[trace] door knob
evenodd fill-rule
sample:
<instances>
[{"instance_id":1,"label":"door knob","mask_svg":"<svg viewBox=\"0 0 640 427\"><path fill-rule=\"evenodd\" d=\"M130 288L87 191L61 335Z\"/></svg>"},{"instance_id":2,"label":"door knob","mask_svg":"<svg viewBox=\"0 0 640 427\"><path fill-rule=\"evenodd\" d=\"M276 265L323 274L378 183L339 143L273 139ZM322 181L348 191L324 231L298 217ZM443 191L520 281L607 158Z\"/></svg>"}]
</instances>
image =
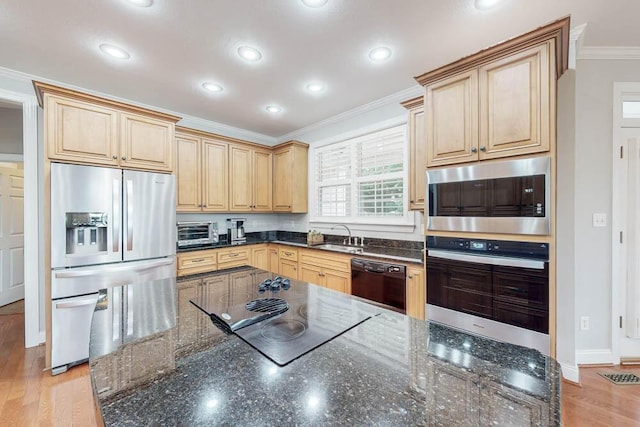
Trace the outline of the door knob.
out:
<instances>
[{"instance_id":1,"label":"door knob","mask_svg":"<svg viewBox=\"0 0 640 427\"><path fill-rule=\"evenodd\" d=\"M127 159L126 156L121 156L123 157L120 159L125 160Z\"/></svg>"},{"instance_id":2,"label":"door knob","mask_svg":"<svg viewBox=\"0 0 640 427\"><path fill-rule=\"evenodd\" d=\"M481 146L480 149L480 151L484 152L486 151L486 147L485 146Z\"/></svg>"},{"instance_id":3,"label":"door knob","mask_svg":"<svg viewBox=\"0 0 640 427\"><path fill-rule=\"evenodd\" d=\"M117 155L113 155L112 157L115 161L116 159L117 161L118 157Z\"/></svg>"},{"instance_id":4,"label":"door knob","mask_svg":"<svg viewBox=\"0 0 640 427\"><path fill-rule=\"evenodd\" d=\"M472 147L471 150L472 153L476 153L477 152L477 148L476 147Z\"/></svg>"}]
</instances>

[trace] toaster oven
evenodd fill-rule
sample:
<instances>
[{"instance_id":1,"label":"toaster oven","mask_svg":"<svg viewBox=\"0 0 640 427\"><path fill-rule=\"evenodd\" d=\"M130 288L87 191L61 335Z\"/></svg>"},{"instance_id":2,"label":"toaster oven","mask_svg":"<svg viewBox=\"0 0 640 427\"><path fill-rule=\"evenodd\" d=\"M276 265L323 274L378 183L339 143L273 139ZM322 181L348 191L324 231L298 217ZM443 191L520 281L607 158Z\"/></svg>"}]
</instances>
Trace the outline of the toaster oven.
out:
<instances>
[{"instance_id":1,"label":"toaster oven","mask_svg":"<svg viewBox=\"0 0 640 427\"><path fill-rule=\"evenodd\" d=\"M203 245L209 245L218 243L218 234L217 223L210 221L203 221L201 222L177 222L177 241L178 247L183 247Z\"/></svg>"}]
</instances>

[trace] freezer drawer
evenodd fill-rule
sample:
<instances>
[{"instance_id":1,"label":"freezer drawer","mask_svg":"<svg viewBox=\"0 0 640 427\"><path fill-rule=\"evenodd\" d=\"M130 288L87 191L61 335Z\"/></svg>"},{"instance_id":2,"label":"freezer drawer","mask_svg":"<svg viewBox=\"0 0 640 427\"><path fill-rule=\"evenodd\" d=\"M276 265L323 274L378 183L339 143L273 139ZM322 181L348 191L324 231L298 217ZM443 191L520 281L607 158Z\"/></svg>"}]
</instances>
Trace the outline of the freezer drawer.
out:
<instances>
[{"instance_id":1,"label":"freezer drawer","mask_svg":"<svg viewBox=\"0 0 640 427\"><path fill-rule=\"evenodd\" d=\"M98 293L62 299L52 301L52 374L58 374L66 371L68 367L86 361L89 356L89 344L91 320L98 298Z\"/></svg>"}]
</instances>

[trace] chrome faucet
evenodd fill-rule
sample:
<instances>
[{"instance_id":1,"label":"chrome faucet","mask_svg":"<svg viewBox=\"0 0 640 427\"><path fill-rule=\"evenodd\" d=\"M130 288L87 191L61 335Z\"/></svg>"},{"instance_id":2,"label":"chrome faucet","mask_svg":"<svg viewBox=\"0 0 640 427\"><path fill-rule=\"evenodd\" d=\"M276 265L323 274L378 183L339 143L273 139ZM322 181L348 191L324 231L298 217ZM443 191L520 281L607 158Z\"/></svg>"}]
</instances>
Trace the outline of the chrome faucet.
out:
<instances>
[{"instance_id":1,"label":"chrome faucet","mask_svg":"<svg viewBox=\"0 0 640 427\"><path fill-rule=\"evenodd\" d=\"M347 244L349 245L353 244L351 242L352 240L350 228L343 224L338 224L330 228L332 229L332 230L339 226L344 227L347 231L349 235Z\"/></svg>"}]
</instances>

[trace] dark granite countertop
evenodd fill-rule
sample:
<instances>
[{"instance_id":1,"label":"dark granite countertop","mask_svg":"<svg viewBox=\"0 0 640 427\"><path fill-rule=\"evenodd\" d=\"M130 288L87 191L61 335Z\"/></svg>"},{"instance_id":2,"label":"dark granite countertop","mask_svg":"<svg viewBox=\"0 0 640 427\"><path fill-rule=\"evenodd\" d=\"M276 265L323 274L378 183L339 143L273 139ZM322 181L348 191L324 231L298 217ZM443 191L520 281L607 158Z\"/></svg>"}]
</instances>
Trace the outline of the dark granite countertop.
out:
<instances>
[{"instance_id":1,"label":"dark granite countertop","mask_svg":"<svg viewBox=\"0 0 640 427\"><path fill-rule=\"evenodd\" d=\"M378 308L381 313L281 368L234 335L225 336L189 300L211 291L212 287L233 283L232 288L242 292L243 278L271 274L248 266L191 277L144 283L110 289L106 299L97 307L91 327L90 360L91 379L98 405L108 426L143 425L377 425L560 425L560 368L556 361L534 350L490 340ZM335 291L310 285L315 291L330 295ZM365 311L372 306L356 299Z\"/></svg>"},{"instance_id":2,"label":"dark granite countertop","mask_svg":"<svg viewBox=\"0 0 640 427\"><path fill-rule=\"evenodd\" d=\"M422 242L401 241L371 238L373 239L366 239L367 244L358 248L363 252L353 253L348 254L355 257L375 258L395 261L399 261L415 263L423 263ZM306 233L273 231L265 232L247 233L245 243L236 244L232 245L226 241L226 235L223 235L219 243L215 244L177 248L177 253L200 250L226 248L227 247L266 243L274 243L327 251L338 253L345 253L345 252L324 248L317 245L307 245ZM326 243L341 244L344 236L326 236Z\"/></svg>"}]
</instances>

